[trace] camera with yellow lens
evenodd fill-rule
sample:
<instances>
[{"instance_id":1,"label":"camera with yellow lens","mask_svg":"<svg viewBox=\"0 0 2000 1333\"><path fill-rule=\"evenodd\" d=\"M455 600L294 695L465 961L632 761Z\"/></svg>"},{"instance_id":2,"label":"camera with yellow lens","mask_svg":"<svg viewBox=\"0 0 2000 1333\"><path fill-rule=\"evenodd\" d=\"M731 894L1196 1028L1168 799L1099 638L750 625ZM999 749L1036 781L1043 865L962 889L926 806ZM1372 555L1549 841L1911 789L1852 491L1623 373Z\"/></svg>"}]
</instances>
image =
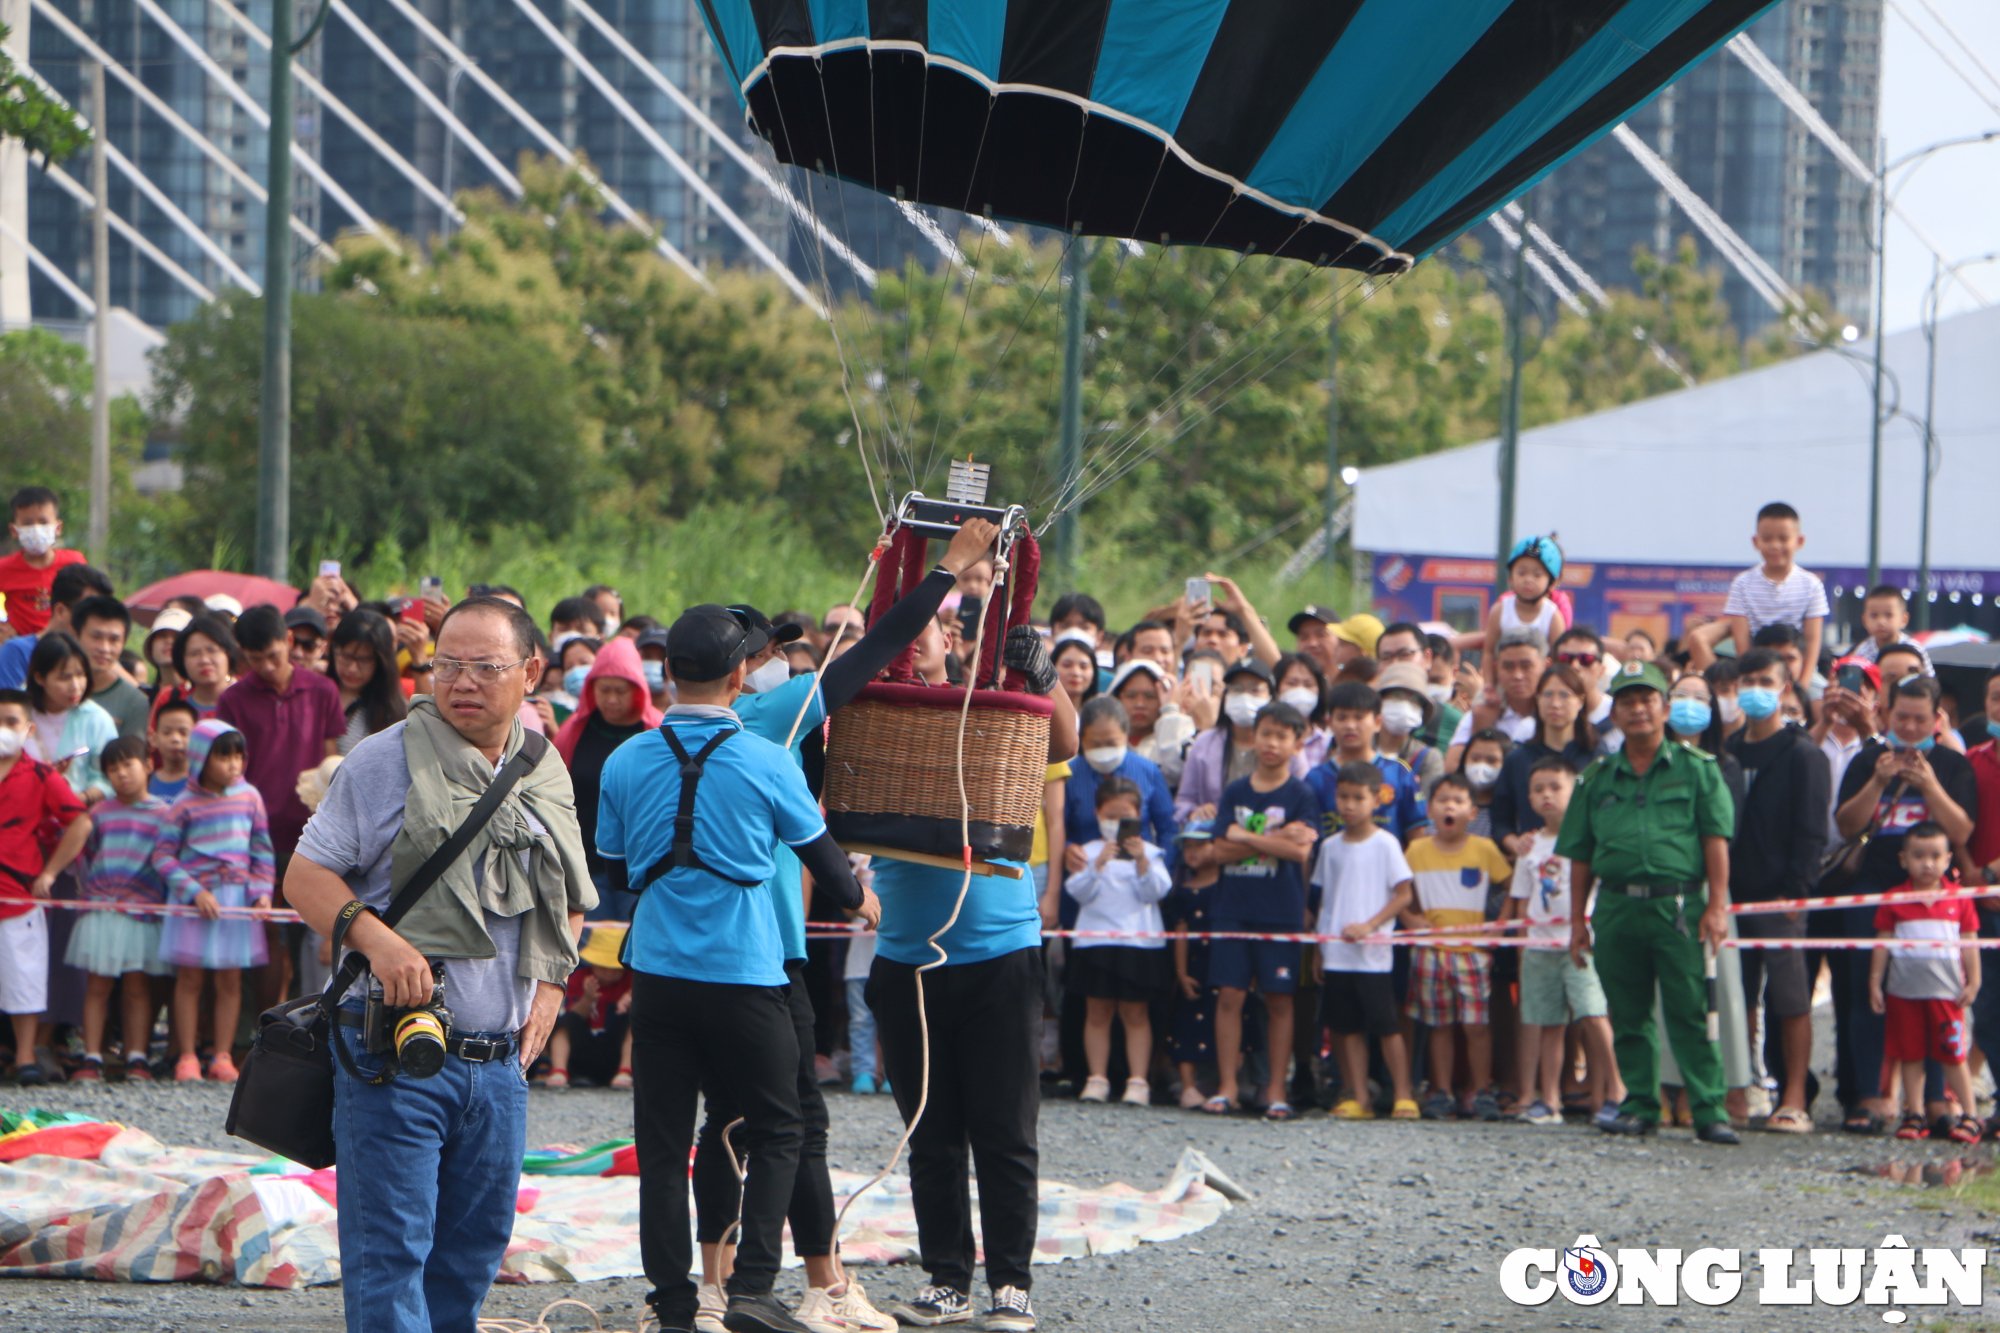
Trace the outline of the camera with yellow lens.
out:
<instances>
[{"instance_id":1,"label":"camera with yellow lens","mask_svg":"<svg viewBox=\"0 0 2000 1333\"><path fill-rule=\"evenodd\" d=\"M434 985L428 1003L410 1008L386 1005L379 994L371 994L366 1000L363 1028L366 1050L371 1054L389 1056L399 1073L420 1078L434 1077L444 1065L452 1033L453 1017L445 1002L442 963L432 963Z\"/></svg>"}]
</instances>

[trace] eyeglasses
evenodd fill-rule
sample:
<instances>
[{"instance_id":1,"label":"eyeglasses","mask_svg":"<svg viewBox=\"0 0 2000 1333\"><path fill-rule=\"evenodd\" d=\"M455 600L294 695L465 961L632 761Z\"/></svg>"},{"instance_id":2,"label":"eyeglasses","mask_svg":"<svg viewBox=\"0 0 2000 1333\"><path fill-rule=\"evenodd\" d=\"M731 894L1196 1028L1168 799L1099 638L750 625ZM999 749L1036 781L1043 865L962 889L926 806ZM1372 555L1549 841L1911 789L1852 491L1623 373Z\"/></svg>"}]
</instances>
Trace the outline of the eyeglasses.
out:
<instances>
[{"instance_id":1,"label":"eyeglasses","mask_svg":"<svg viewBox=\"0 0 2000 1333\"><path fill-rule=\"evenodd\" d=\"M1580 667L1594 667L1601 661L1600 655L1594 652L1565 652L1557 654L1555 660L1563 664Z\"/></svg>"},{"instance_id":2,"label":"eyeglasses","mask_svg":"<svg viewBox=\"0 0 2000 1333\"><path fill-rule=\"evenodd\" d=\"M1550 704L1561 703L1580 704L1579 696L1566 689L1561 690L1544 690L1537 696L1541 702Z\"/></svg>"},{"instance_id":3,"label":"eyeglasses","mask_svg":"<svg viewBox=\"0 0 2000 1333\"><path fill-rule=\"evenodd\" d=\"M465 672L470 671L472 679L483 688L497 683L507 672L525 665L529 658L504 663L482 662L464 662L439 656L432 659L436 681L451 682Z\"/></svg>"},{"instance_id":4,"label":"eyeglasses","mask_svg":"<svg viewBox=\"0 0 2000 1333\"><path fill-rule=\"evenodd\" d=\"M1420 657L1422 651L1415 647L1407 647L1398 649L1380 651L1377 656L1379 662L1386 663L1413 661Z\"/></svg>"}]
</instances>

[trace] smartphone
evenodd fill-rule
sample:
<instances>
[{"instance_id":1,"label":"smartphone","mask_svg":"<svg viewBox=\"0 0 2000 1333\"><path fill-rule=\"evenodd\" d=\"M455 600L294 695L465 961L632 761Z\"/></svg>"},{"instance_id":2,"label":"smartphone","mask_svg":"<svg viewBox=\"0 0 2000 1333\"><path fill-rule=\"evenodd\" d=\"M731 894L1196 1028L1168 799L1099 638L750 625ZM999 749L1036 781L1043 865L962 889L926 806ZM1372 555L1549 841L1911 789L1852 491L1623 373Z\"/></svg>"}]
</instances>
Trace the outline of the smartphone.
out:
<instances>
[{"instance_id":1,"label":"smartphone","mask_svg":"<svg viewBox=\"0 0 2000 1333\"><path fill-rule=\"evenodd\" d=\"M1188 667L1188 675L1192 678L1197 678L1203 681L1212 693L1217 687L1217 665L1212 661L1206 658L1196 661Z\"/></svg>"},{"instance_id":2,"label":"smartphone","mask_svg":"<svg viewBox=\"0 0 2000 1333\"><path fill-rule=\"evenodd\" d=\"M1128 853L1124 851L1123 844L1129 840L1140 836L1141 828L1140 821L1133 819L1123 819L1118 822L1116 837L1119 848L1116 859L1131 859Z\"/></svg>"},{"instance_id":3,"label":"smartphone","mask_svg":"<svg viewBox=\"0 0 2000 1333\"><path fill-rule=\"evenodd\" d=\"M419 583L419 596L426 599L441 599L443 586L441 577L434 575L422 577Z\"/></svg>"},{"instance_id":4,"label":"smartphone","mask_svg":"<svg viewBox=\"0 0 2000 1333\"><path fill-rule=\"evenodd\" d=\"M342 568L340 560L323 560L319 562L318 571L319 577L336 577L340 576Z\"/></svg>"},{"instance_id":5,"label":"smartphone","mask_svg":"<svg viewBox=\"0 0 2000 1333\"><path fill-rule=\"evenodd\" d=\"M958 618L961 635L969 641L978 634L983 608L983 600L978 597L967 596L962 598L958 610Z\"/></svg>"},{"instance_id":6,"label":"smartphone","mask_svg":"<svg viewBox=\"0 0 2000 1333\"><path fill-rule=\"evenodd\" d=\"M421 624L425 623L424 603L421 598L412 598L406 600L399 612L401 618L412 623Z\"/></svg>"},{"instance_id":7,"label":"smartphone","mask_svg":"<svg viewBox=\"0 0 2000 1333\"><path fill-rule=\"evenodd\" d=\"M1859 664L1847 664L1839 668L1836 678L1836 683L1840 689L1850 692L1859 692L1865 681L1865 673Z\"/></svg>"},{"instance_id":8,"label":"smartphone","mask_svg":"<svg viewBox=\"0 0 2000 1333\"><path fill-rule=\"evenodd\" d=\"M1204 577L1190 577L1185 582L1185 601L1191 607L1204 607L1211 603L1212 594L1209 580Z\"/></svg>"},{"instance_id":9,"label":"smartphone","mask_svg":"<svg viewBox=\"0 0 2000 1333\"><path fill-rule=\"evenodd\" d=\"M67 765L78 759L88 756L91 752L90 747L85 746L63 756L52 765L56 767Z\"/></svg>"}]
</instances>

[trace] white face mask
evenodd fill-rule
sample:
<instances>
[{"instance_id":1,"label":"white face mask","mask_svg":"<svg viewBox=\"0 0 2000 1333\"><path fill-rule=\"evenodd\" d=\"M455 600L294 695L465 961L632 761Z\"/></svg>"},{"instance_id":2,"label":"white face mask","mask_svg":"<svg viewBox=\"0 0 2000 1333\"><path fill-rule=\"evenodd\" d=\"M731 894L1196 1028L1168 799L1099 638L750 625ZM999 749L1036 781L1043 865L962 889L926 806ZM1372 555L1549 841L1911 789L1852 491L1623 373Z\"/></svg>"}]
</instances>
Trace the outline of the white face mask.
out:
<instances>
[{"instance_id":1,"label":"white face mask","mask_svg":"<svg viewBox=\"0 0 2000 1333\"><path fill-rule=\"evenodd\" d=\"M745 680L745 688L751 693L767 693L787 683L791 677L790 665L786 658L781 655L771 659L748 674Z\"/></svg>"},{"instance_id":2,"label":"white face mask","mask_svg":"<svg viewBox=\"0 0 2000 1333\"><path fill-rule=\"evenodd\" d=\"M1224 712L1231 722L1239 726L1251 726L1268 700L1244 693L1231 693L1226 696L1224 703Z\"/></svg>"},{"instance_id":3,"label":"white face mask","mask_svg":"<svg viewBox=\"0 0 2000 1333\"><path fill-rule=\"evenodd\" d=\"M1098 824L1100 833L1104 841L1108 843L1113 843L1117 841L1120 821L1116 819L1099 819Z\"/></svg>"},{"instance_id":4,"label":"white face mask","mask_svg":"<svg viewBox=\"0 0 2000 1333\"><path fill-rule=\"evenodd\" d=\"M1309 717L1319 707L1320 695L1318 691L1307 687L1296 687L1281 692L1277 699L1296 710L1303 716Z\"/></svg>"},{"instance_id":5,"label":"white face mask","mask_svg":"<svg viewBox=\"0 0 2000 1333\"><path fill-rule=\"evenodd\" d=\"M1719 696L1716 702L1717 710L1724 723L1732 726L1742 718L1742 710L1734 696Z\"/></svg>"},{"instance_id":6,"label":"white face mask","mask_svg":"<svg viewBox=\"0 0 2000 1333\"><path fill-rule=\"evenodd\" d=\"M9 728L0 728L0 760L11 760L18 757L24 749L27 737L26 731Z\"/></svg>"},{"instance_id":7,"label":"white face mask","mask_svg":"<svg viewBox=\"0 0 2000 1333\"><path fill-rule=\"evenodd\" d=\"M1423 714L1420 705L1405 699L1392 699L1383 701L1381 708L1381 718L1383 729L1393 735L1405 736L1415 731L1421 723Z\"/></svg>"},{"instance_id":8,"label":"white face mask","mask_svg":"<svg viewBox=\"0 0 2000 1333\"><path fill-rule=\"evenodd\" d=\"M1083 756L1092 769L1100 774L1108 774L1117 770L1123 762L1128 751L1128 747L1122 745L1091 748L1083 752Z\"/></svg>"},{"instance_id":9,"label":"white face mask","mask_svg":"<svg viewBox=\"0 0 2000 1333\"><path fill-rule=\"evenodd\" d=\"M1501 771L1498 765L1479 763L1481 764L1467 764L1464 769L1465 776L1475 787L1483 789L1493 787L1497 782Z\"/></svg>"},{"instance_id":10,"label":"white face mask","mask_svg":"<svg viewBox=\"0 0 2000 1333\"><path fill-rule=\"evenodd\" d=\"M1448 684L1428 684L1425 689L1426 694L1436 703L1441 705L1449 702L1453 693L1452 685Z\"/></svg>"},{"instance_id":11,"label":"white face mask","mask_svg":"<svg viewBox=\"0 0 2000 1333\"><path fill-rule=\"evenodd\" d=\"M22 550L33 557L47 554L54 549L57 540L58 528L56 524L21 525L15 529L17 540Z\"/></svg>"}]
</instances>

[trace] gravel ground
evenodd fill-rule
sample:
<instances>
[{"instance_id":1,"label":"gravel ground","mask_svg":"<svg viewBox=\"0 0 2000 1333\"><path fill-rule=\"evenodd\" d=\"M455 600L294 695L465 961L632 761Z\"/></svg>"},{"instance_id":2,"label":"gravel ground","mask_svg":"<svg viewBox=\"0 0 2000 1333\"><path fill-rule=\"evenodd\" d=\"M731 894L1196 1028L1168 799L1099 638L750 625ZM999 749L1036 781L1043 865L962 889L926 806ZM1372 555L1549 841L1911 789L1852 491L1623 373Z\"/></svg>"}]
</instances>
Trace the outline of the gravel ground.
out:
<instances>
[{"instance_id":1,"label":"gravel ground","mask_svg":"<svg viewBox=\"0 0 2000 1333\"><path fill-rule=\"evenodd\" d=\"M1043 1176L1083 1184L1157 1185L1186 1145L1198 1146L1253 1196L1205 1233L1125 1255L1038 1268L1035 1298L1045 1328L1092 1330L1284 1330L1349 1328L1678 1327L1717 1322L1750 1329L1882 1326L1879 1308L1783 1310L1740 1298L1732 1309L1574 1308L1560 1299L1538 1310L1516 1309L1498 1290L1500 1260L1515 1246L1559 1247L1592 1230L1606 1246L1873 1246L1895 1232L1917 1247L1983 1245L1994 1220L1945 1190L1890 1183L1874 1172L1888 1164L1942 1164L1968 1155L1937 1146L1823 1134L1805 1140L1757 1133L1735 1151L1699 1145L1682 1129L1639 1144L1610 1140L1585 1126L1341 1123L1315 1116L1290 1125L1214 1121L1186 1113L1049 1102L1042 1117ZM273 1292L226 1288L19 1281L0 1284L0 1330L315 1330L341 1327L338 1289ZM124 1089L112 1086L40 1089L35 1102L141 1125L164 1141L218 1147L240 1146L221 1132L227 1093L218 1087ZM630 1133L630 1096L603 1091L534 1092L528 1141L587 1143ZM873 1170L891 1148L897 1127L889 1098L833 1098L833 1155L836 1166ZM526 1317L564 1294L580 1297L629 1329L646 1284L621 1281L574 1286L496 1287L487 1314ZM911 1288L920 1274L905 1267L867 1277L876 1296ZM1968 1157L1991 1168L1991 1148Z\"/></svg>"}]
</instances>

